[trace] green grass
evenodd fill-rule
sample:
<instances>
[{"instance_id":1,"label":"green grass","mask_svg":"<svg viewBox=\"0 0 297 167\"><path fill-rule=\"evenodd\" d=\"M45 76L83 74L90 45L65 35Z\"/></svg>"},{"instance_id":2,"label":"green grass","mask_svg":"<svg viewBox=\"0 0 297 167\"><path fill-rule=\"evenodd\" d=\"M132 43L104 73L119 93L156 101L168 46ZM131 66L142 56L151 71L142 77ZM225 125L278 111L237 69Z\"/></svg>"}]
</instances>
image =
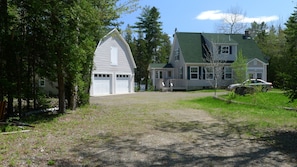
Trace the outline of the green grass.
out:
<instances>
[{"instance_id":1,"label":"green grass","mask_svg":"<svg viewBox=\"0 0 297 167\"><path fill-rule=\"evenodd\" d=\"M180 102L188 107L198 109L202 109L209 112L212 115L230 124L230 126L237 126L237 128L244 127L243 129L244 133L249 134L254 132L251 131L261 131L263 132L279 130L295 130L297 127L297 111L289 111L281 108L284 107L291 107L296 108L297 104L296 102L290 104L288 98L278 91L276 92L258 93L253 95L239 96L236 95L233 101L245 103L246 104L229 103L212 97L202 98L186 101ZM224 95L221 97L228 99L229 95Z\"/></svg>"},{"instance_id":2,"label":"green grass","mask_svg":"<svg viewBox=\"0 0 297 167\"><path fill-rule=\"evenodd\" d=\"M272 91L268 92L259 92L255 94L248 94L244 96L236 95L235 96L234 101L242 102L260 106L267 107L272 107L270 108L276 107L280 108L283 107L287 107L296 108L297 110L297 101L291 102L290 101L287 96L285 96L283 92L279 91ZM229 93L228 95L224 95L221 97L228 99Z\"/></svg>"}]
</instances>

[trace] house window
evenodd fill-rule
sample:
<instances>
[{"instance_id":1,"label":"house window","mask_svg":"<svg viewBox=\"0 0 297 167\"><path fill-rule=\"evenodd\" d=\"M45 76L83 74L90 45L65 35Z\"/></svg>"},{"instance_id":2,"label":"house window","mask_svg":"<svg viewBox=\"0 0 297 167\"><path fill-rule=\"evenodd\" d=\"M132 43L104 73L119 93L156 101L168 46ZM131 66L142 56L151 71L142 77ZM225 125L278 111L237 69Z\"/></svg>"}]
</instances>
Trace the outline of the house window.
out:
<instances>
[{"instance_id":1,"label":"house window","mask_svg":"<svg viewBox=\"0 0 297 167\"><path fill-rule=\"evenodd\" d=\"M257 73L257 79L262 79L262 73Z\"/></svg>"},{"instance_id":2,"label":"house window","mask_svg":"<svg viewBox=\"0 0 297 167\"><path fill-rule=\"evenodd\" d=\"M180 67L179 70L179 79L183 79L183 67Z\"/></svg>"},{"instance_id":3,"label":"house window","mask_svg":"<svg viewBox=\"0 0 297 167\"><path fill-rule=\"evenodd\" d=\"M198 79L198 67L190 67L190 79Z\"/></svg>"},{"instance_id":4,"label":"house window","mask_svg":"<svg viewBox=\"0 0 297 167\"><path fill-rule=\"evenodd\" d=\"M224 79L227 80L232 79L232 68L230 67L224 67Z\"/></svg>"},{"instance_id":5,"label":"house window","mask_svg":"<svg viewBox=\"0 0 297 167\"><path fill-rule=\"evenodd\" d=\"M179 60L180 58L180 49L178 47L175 51L175 60Z\"/></svg>"},{"instance_id":6,"label":"house window","mask_svg":"<svg viewBox=\"0 0 297 167\"><path fill-rule=\"evenodd\" d=\"M230 49L232 48L228 46L219 46L219 54L229 54L230 53L231 55Z\"/></svg>"},{"instance_id":7,"label":"house window","mask_svg":"<svg viewBox=\"0 0 297 167\"><path fill-rule=\"evenodd\" d=\"M167 74L168 78L171 78L172 76L172 71L168 71Z\"/></svg>"},{"instance_id":8,"label":"house window","mask_svg":"<svg viewBox=\"0 0 297 167\"><path fill-rule=\"evenodd\" d=\"M205 75L207 80L212 80L214 77L214 68L212 67L205 67Z\"/></svg>"},{"instance_id":9,"label":"house window","mask_svg":"<svg viewBox=\"0 0 297 167\"><path fill-rule=\"evenodd\" d=\"M118 65L118 48L115 47L111 47L111 65Z\"/></svg>"},{"instance_id":10,"label":"house window","mask_svg":"<svg viewBox=\"0 0 297 167\"><path fill-rule=\"evenodd\" d=\"M39 78L39 87L45 87L45 79L43 78Z\"/></svg>"},{"instance_id":11,"label":"house window","mask_svg":"<svg viewBox=\"0 0 297 167\"><path fill-rule=\"evenodd\" d=\"M156 71L155 76L155 78L159 79L158 78L162 79L163 78L162 73L162 71Z\"/></svg>"}]
</instances>

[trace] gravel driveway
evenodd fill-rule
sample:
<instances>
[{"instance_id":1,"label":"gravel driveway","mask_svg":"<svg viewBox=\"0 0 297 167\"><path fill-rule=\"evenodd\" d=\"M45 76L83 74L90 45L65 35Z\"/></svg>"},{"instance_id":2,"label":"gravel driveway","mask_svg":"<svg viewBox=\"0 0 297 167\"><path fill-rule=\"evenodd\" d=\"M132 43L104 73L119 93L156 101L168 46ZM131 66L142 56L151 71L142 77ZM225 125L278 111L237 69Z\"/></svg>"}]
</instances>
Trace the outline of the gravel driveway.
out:
<instances>
[{"instance_id":1,"label":"gravel driveway","mask_svg":"<svg viewBox=\"0 0 297 167\"><path fill-rule=\"evenodd\" d=\"M228 126L224 123L212 117L205 111L178 106L177 101L214 95L212 93L170 92L141 92L127 95L116 95L100 97L91 97L92 104L108 107L112 107L117 106L123 108L132 108L137 106L140 111L146 107L152 106L151 111L147 113L158 116L160 113L168 115L170 119L157 122L153 125L146 125L150 129L149 133L136 133L132 132L121 136L113 136L108 133L101 133L101 137L109 139L107 143L97 148L87 147L94 150L91 151L96 152L96 160L99 166L196 166L276 166L297 166L287 155L258 141L227 132ZM174 107L168 107L174 103ZM165 106L159 108L153 106ZM86 148L77 148L81 150Z\"/></svg>"}]
</instances>

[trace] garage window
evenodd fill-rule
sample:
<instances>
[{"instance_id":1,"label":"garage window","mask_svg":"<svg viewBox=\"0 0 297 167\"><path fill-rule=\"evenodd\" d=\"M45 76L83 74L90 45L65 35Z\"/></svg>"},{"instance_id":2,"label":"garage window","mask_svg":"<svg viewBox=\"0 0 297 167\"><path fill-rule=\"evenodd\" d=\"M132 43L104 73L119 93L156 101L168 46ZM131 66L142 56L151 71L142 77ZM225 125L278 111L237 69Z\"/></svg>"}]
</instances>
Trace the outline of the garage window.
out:
<instances>
[{"instance_id":1,"label":"garage window","mask_svg":"<svg viewBox=\"0 0 297 167\"><path fill-rule=\"evenodd\" d=\"M117 77L118 78L128 78L130 76L128 75L122 75L118 74Z\"/></svg>"},{"instance_id":2,"label":"garage window","mask_svg":"<svg viewBox=\"0 0 297 167\"><path fill-rule=\"evenodd\" d=\"M111 65L118 65L118 48L115 47L111 47Z\"/></svg>"}]
</instances>

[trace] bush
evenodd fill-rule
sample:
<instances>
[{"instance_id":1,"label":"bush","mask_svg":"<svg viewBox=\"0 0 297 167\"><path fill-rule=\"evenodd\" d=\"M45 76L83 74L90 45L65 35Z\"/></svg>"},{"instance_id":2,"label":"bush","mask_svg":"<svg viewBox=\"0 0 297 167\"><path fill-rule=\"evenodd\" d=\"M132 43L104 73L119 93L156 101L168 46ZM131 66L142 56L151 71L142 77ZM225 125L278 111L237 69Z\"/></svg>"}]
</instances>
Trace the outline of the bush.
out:
<instances>
[{"instance_id":1,"label":"bush","mask_svg":"<svg viewBox=\"0 0 297 167\"><path fill-rule=\"evenodd\" d=\"M243 95L247 94L251 94L255 93L255 89L253 87L245 86L239 86L241 87L237 87L235 90L235 93L243 96Z\"/></svg>"}]
</instances>

